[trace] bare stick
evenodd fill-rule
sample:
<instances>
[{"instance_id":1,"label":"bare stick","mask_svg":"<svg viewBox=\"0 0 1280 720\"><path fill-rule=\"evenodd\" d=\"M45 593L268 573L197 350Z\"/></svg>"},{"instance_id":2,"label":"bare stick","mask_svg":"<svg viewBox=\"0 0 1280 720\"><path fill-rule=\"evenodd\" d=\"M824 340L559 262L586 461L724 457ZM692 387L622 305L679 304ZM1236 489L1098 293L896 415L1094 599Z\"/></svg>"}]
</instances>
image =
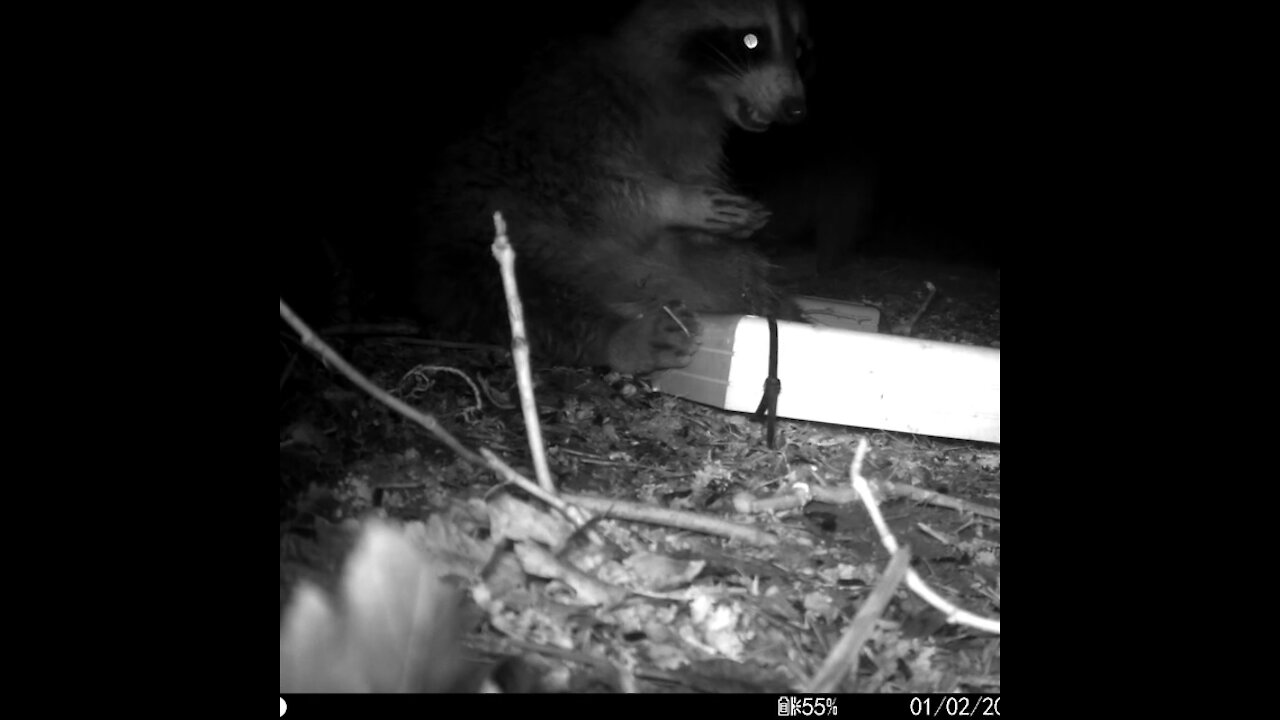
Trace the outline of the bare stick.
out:
<instances>
[{"instance_id":1,"label":"bare stick","mask_svg":"<svg viewBox=\"0 0 1280 720\"><path fill-rule=\"evenodd\" d=\"M859 500L857 492L851 488L824 486L806 483L796 483L793 487L793 493L765 499L757 499L748 494L744 495L744 504L734 506L740 512L774 512L803 506L811 501L815 501L837 505L853 503ZM868 480L872 487L885 497L909 499L919 503L942 507L974 515L1000 520L1000 510L969 501L901 483L883 480Z\"/></svg>"},{"instance_id":2,"label":"bare stick","mask_svg":"<svg viewBox=\"0 0 1280 720\"><path fill-rule=\"evenodd\" d=\"M506 482L514 484L558 511L577 527L584 527L590 519L583 510L568 503L559 496L553 492L547 491L521 475L503 461L498 456L488 449L482 448L481 453L490 467Z\"/></svg>"},{"instance_id":3,"label":"bare stick","mask_svg":"<svg viewBox=\"0 0 1280 720\"><path fill-rule=\"evenodd\" d=\"M844 677L856 673L861 648L870 637L875 626L909 569L910 551L904 546L894 553L886 569L873 590L864 601L837 644L832 648L820 669L804 688L803 693L829 693L834 691Z\"/></svg>"},{"instance_id":4,"label":"bare stick","mask_svg":"<svg viewBox=\"0 0 1280 720\"><path fill-rule=\"evenodd\" d=\"M912 569L907 569L906 583L909 588L925 601L945 614L948 622L961 624L996 634L1000 634L1000 621L982 617L959 608L938 594ZM861 467L867 452L866 437L860 439L851 466L850 474L853 487L864 504L881 539L882 543L890 553L897 553L899 545L881 514L870 485L866 478L861 475Z\"/></svg>"},{"instance_id":5,"label":"bare stick","mask_svg":"<svg viewBox=\"0 0 1280 720\"><path fill-rule=\"evenodd\" d=\"M548 465L534 396L528 344L522 305L519 296L515 272L515 254L508 240L506 224L500 212L494 212L494 221L496 234L492 247L492 252L500 267L512 330L512 348L526 430L536 476L542 488L550 493L556 492Z\"/></svg>"},{"instance_id":6,"label":"bare stick","mask_svg":"<svg viewBox=\"0 0 1280 720\"><path fill-rule=\"evenodd\" d=\"M925 281L928 294L912 317L905 322L894 326L893 333L899 335L910 336L914 330L914 326L923 314L937 293L937 288L931 281Z\"/></svg>"},{"instance_id":7,"label":"bare stick","mask_svg":"<svg viewBox=\"0 0 1280 720\"><path fill-rule=\"evenodd\" d=\"M637 503L589 496L564 494L563 499L590 512L624 520L685 529L728 538L759 546L771 546L779 544L780 540L776 535L743 524L691 512L647 506Z\"/></svg>"},{"instance_id":8,"label":"bare stick","mask_svg":"<svg viewBox=\"0 0 1280 720\"><path fill-rule=\"evenodd\" d=\"M792 484L790 492L767 498L757 498L747 491L734 496L735 510L740 513L775 512L802 507L814 501L838 505L855 503L860 500L857 491L850 487L831 487L800 481ZM909 499L916 502L948 508L964 513L1000 520L1000 510L969 501L901 483L884 480L867 480L873 489L883 497Z\"/></svg>"},{"instance_id":9,"label":"bare stick","mask_svg":"<svg viewBox=\"0 0 1280 720\"><path fill-rule=\"evenodd\" d=\"M410 406L373 383L331 348L322 340L280 298L280 315L299 335L302 343L318 353L326 363L334 367L356 385L376 399L422 427L463 458L479 465L487 465L484 459L463 445L437 422L435 418Z\"/></svg>"}]
</instances>

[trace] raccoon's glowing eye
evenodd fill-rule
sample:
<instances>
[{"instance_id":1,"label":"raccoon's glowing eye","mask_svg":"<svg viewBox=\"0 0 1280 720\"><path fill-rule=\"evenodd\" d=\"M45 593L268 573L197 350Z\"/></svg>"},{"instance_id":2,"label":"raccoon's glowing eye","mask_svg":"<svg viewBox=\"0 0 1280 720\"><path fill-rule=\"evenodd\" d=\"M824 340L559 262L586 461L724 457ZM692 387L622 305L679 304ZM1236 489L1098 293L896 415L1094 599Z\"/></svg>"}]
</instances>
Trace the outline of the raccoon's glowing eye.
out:
<instances>
[{"instance_id":1,"label":"raccoon's glowing eye","mask_svg":"<svg viewBox=\"0 0 1280 720\"><path fill-rule=\"evenodd\" d=\"M745 47L749 49L754 49L758 47L759 43L759 37L754 33L746 33L742 38L742 42Z\"/></svg>"}]
</instances>

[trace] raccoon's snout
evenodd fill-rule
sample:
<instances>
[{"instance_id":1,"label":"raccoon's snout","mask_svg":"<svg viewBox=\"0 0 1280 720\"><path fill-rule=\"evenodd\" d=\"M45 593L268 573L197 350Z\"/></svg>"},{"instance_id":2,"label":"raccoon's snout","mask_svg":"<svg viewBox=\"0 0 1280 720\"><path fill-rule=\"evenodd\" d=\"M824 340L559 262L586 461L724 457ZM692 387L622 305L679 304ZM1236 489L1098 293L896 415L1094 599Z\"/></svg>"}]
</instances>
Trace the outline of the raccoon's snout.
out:
<instances>
[{"instance_id":1,"label":"raccoon's snout","mask_svg":"<svg viewBox=\"0 0 1280 720\"><path fill-rule=\"evenodd\" d=\"M806 102L802 95L792 95L786 97L771 111L763 111L745 98L738 98L736 109L733 119L740 127L751 132L764 132L774 122L785 124L794 124L803 120L807 114Z\"/></svg>"},{"instance_id":2,"label":"raccoon's snout","mask_svg":"<svg viewBox=\"0 0 1280 720\"><path fill-rule=\"evenodd\" d=\"M794 95L785 98L781 101L778 117L778 121L785 124L794 124L800 122L806 117L807 111L806 103L803 96Z\"/></svg>"}]
</instances>

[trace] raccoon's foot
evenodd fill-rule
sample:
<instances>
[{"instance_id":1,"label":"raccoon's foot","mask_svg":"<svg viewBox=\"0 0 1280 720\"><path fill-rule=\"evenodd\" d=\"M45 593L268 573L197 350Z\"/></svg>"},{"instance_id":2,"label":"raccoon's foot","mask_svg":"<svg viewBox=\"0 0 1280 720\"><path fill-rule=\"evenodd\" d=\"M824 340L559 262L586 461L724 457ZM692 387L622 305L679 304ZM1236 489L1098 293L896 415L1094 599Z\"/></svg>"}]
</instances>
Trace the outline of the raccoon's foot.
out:
<instances>
[{"instance_id":1,"label":"raccoon's foot","mask_svg":"<svg viewBox=\"0 0 1280 720\"><path fill-rule=\"evenodd\" d=\"M687 227L738 238L747 237L762 228L769 220L771 213L763 205L748 198L728 192L712 186L692 185L688 186L672 186L658 196L658 210L661 220L667 224Z\"/></svg>"},{"instance_id":2,"label":"raccoon's foot","mask_svg":"<svg viewBox=\"0 0 1280 720\"><path fill-rule=\"evenodd\" d=\"M675 301L666 304L652 306L642 314L623 323L609 338L607 350L608 363L615 371L638 374L688 366L699 346L700 325L695 314L686 308L682 302Z\"/></svg>"}]
</instances>

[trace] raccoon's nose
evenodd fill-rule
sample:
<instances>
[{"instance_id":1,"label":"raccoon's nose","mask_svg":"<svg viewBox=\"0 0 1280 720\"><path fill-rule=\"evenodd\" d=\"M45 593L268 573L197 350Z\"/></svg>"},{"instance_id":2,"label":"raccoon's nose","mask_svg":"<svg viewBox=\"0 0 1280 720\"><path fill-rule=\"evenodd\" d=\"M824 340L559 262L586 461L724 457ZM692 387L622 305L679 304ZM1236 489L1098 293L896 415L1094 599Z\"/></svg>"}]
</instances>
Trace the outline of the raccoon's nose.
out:
<instances>
[{"instance_id":1,"label":"raccoon's nose","mask_svg":"<svg viewBox=\"0 0 1280 720\"><path fill-rule=\"evenodd\" d=\"M780 108L780 122L791 124L797 123L804 119L807 113L805 100L803 96L790 96L783 99Z\"/></svg>"}]
</instances>

